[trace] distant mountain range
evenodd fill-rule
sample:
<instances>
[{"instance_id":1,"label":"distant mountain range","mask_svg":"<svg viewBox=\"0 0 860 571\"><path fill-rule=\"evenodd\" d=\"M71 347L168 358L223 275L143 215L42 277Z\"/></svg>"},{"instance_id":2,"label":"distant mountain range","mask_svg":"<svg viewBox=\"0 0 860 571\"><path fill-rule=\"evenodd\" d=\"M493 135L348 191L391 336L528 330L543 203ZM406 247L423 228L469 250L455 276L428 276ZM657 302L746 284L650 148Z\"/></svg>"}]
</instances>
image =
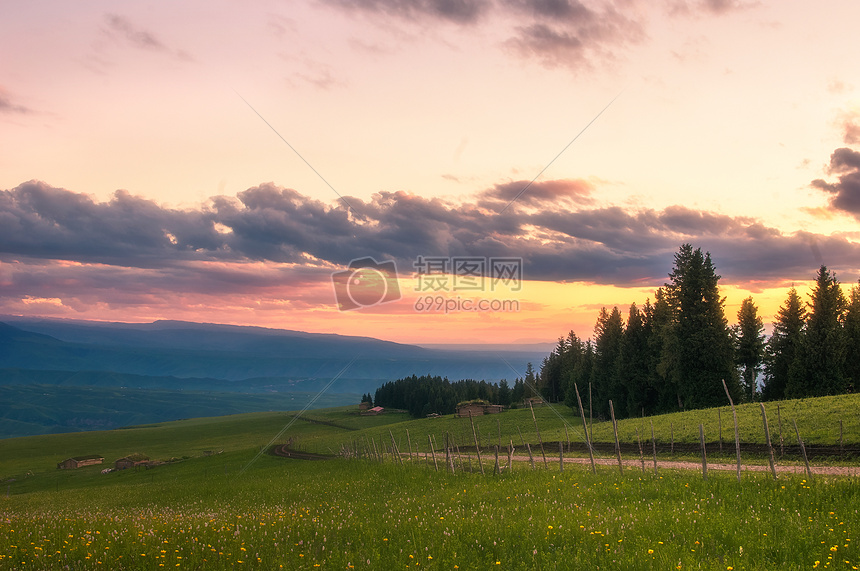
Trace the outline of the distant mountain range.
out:
<instances>
[{"instance_id":1,"label":"distant mountain range","mask_svg":"<svg viewBox=\"0 0 860 571\"><path fill-rule=\"evenodd\" d=\"M381 383L414 374L440 375L455 380L468 378L495 381L523 376L528 362L537 366L549 351L537 350L537 346L493 346L491 350L458 350L450 345L440 350L364 337L321 334L267 328L172 321L136 324L40 319L0 315L0 386L6 386L4 396L14 402L14 387L37 386L52 390L79 388L164 390L206 393L210 401L218 401L214 393L224 393L225 405L230 398L225 394L300 393L315 394L337 377L327 390L329 407L332 395L341 394L352 403L358 394L373 392ZM45 432L64 429L54 424L57 416L46 415ZM158 420L168 420L171 414L162 405ZM90 426L85 418L77 419L74 429ZM139 398L138 393L130 391L125 398ZM235 411L235 406L224 407L224 414ZM0 438L12 435L4 432L0 423ZM218 406L208 405L207 411L218 411ZM88 409L94 415L90 394ZM0 422L9 416L0 411ZM75 407L73 399L64 406ZM250 408L258 401L248 400Z\"/></svg>"},{"instance_id":2,"label":"distant mountain range","mask_svg":"<svg viewBox=\"0 0 860 571\"><path fill-rule=\"evenodd\" d=\"M413 374L447 375L451 380L466 378L492 380L513 379L524 374L527 362L539 363L548 352L495 346L492 350L471 350L431 349L365 337L320 334L256 327L169 321L139 324L30 319L0 316L0 368L38 369L72 371L106 371L148 376L173 376L181 378L208 378L235 381L264 377L296 381L329 379L349 365L342 374L343 379L383 381ZM365 383L366 390L376 389L376 383Z\"/></svg>"}]
</instances>

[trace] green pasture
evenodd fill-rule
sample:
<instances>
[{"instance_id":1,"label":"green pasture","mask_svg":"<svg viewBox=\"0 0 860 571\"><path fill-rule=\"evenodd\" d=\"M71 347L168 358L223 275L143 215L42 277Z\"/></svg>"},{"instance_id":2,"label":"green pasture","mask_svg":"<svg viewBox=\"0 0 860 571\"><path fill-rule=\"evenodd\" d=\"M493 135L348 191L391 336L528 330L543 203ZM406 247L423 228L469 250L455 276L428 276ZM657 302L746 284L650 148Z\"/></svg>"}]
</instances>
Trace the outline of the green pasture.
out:
<instances>
[{"instance_id":1,"label":"green pasture","mask_svg":"<svg viewBox=\"0 0 860 571\"><path fill-rule=\"evenodd\" d=\"M811 482L794 475L775 482L764 475L749 475L739 485L732 474L715 474L705 482L696 472L663 471L659 477L628 468L622 476L612 469L565 471L531 470L524 466L498 476L435 472L422 465L379 464L355 460L309 461L287 460L245 451L195 459L154 469L103 474L91 469L74 487L36 490L6 497L0 502L0 567L11 569L144 569L169 568L344 569L660 569L854 569L860 561L856 540L860 521L860 485L851 479L818 477Z\"/></svg>"},{"instance_id":2,"label":"green pasture","mask_svg":"<svg viewBox=\"0 0 860 571\"><path fill-rule=\"evenodd\" d=\"M89 432L0 440L0 569L153 569L162 567L204 569L426 568L435 569L856 569L860 560L856 539L860 522L860 481L851 477L782 475L775 482L768 473L745 472L739 484L734 473L711 471L705 481L699 471L659 470L659 475L632 467L598 466L596 475L583 465L567 465L562 473L552 461L558 449L547 446L550 470L523 462L492 476L492 460L485 457L486 476L474 471L436 471L424 461L400 463L338 458L325 461L290 460L266 455L267 444L292 441L295 448L326 453L361 442L389 445L393 436L401 450L428 450L428 434L442 447L446 431L456 443L472 443L472 422L462 418L411 419L403 412L361 417L354 406L295 413L258 413L196 419L103 432ZM838 420L842 420L845 446L860 444L856 396L779 402L784 427L795 419L805 439L821 445L838 445ZM620 421L619 436L630 444L653 421L658 441L666 441L671 430L677 442L696 443L701 422L713 443L721 416L727 449L733 440L730 408ZM521 453L525 440L539 459L537 433L530 409L518 409L472 419L482 448L511 440ZM543 442L583 442L584 434L579 414L563 406L537 407L534 412ZM135 452L173 462L147 469L101 473L114 459ZM742 441L763 442L758 404L737 407ZM56 463L72 455L103 454L105 465L57 471ZM611 422L595 422L595 440L611 440ZM777 423L774 402L767 405L772 432Z\"/></svg>"}]
</instances>

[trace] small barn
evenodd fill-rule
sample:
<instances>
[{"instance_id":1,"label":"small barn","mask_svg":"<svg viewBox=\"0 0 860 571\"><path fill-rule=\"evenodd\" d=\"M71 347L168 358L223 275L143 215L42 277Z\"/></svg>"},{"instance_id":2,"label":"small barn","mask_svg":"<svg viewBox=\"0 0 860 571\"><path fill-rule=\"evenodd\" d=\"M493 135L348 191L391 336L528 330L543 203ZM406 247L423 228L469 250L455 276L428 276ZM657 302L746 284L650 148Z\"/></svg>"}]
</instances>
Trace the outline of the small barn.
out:
<instances>
[{"instance_id":1,"label":"small barn","mask_svg":"<svg viewBox=\"0 0 860 571\"><path fill-rule=\"evenodd\" d=\"M488 403L483 400L474 400L459 403L456 410L459 417L481 416L487 414L497 414L503 411L505 407L502 405Z\"/></svg>"},{"instance_id":2,"label":"small barn","mask_svg":"<svg viewBox=\"0 0 860 571\"><path fill-rule=\"evenodd\" d=\"M524 403L526 407L530 406L533 408L544 406L545 402L543 398L535 396L537 397L532 397L525 399Z\"/></svg>"},{"instance_id":3,"label":"small barn","mask_svg":"<svg viewBox=\"0 0 860 571\"><path fill-rule=\"evenodd\" d=\"M484 402L466 402L458 405L456 410L459 417L468 417L481 416L485 414L484 409Z\"/></svg>"},{"instance_id":4,"label":"small barn","mask_svg":"<svg viewBox=\"0 0 860 571\"><path fill-rule=\"evenodd\" d=\"M119 459L115 460L115 469L122 470L148 464L149 462L149 457L140 453L135 453Z\"/></svg>"},{"instance_id":5,"label":"small barn","mask_svg":"<svg viewBox=\"0 0 860 571\"><path fill-rule=\"evenodd\" d=\"M361 413L362 415L366 415L370 416L382 414L384 413L384 408L382 407L378 406L369 409Z\"/></svg>"},{"instance_id":6,"label":"small barn","mask_svg":"<svg viewBox=\"0 0 860 571\"><path fill-rule=\"evenodd\" d=\"M80 456L69 458L57 464L57 469L77 469L85 466L103 464L104 458L99 455L87 455L85 456Z\"/></svg>"}]
</instances>

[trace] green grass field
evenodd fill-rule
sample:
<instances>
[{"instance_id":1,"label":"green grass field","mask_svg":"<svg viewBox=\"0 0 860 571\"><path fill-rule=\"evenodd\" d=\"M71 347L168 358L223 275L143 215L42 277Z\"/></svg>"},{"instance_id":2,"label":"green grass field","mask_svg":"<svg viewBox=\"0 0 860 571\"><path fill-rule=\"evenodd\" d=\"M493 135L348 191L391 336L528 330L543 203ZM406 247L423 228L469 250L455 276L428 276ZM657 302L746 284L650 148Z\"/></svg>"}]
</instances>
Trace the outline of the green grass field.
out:
<instances>
[{"instance_id":1,"label":"green grass field","mask_svg":"<svg viewBox=\"0 0 860 571\"><path fill-rule=\"evenodd\" d=\"M860 482L849 477L800 476L745 473L739 484L733 472L711 472L705 481L700 472L661 469L658 476L632 468L598 466L596 475L581 465L532 470L526 462L493 477L490 459L486 477L474 472L437 472L423 461L401 465L360 460L299 461L259 453L277 434L279 443L292 438L300 448L323 452L362 440L405 442L407 428L414 448L431 433L440 444L445 430L456 437L471 429L466 418L411 419L403 413L361 418L349 407L308 412L301 421L286 413L262 413L183 421L121 430L0 440L2 495L0 506L0 569L140 569L173 568L216 569L250 567L261 569L365 568L500 569L737 569L812 568L857 569L860 553L855 544L860 524ZM843 443L858 444L857 399L849 397L780 402L780 409L821 444L836 444L839 430L826 429L845 412ZM135 451L157 458L188 458L154 468L100 474L102 466L56 471L55 463L71 455L102 453L108 462ZM513 435L537 443L531 413L526 409L475 419L483 444ZM583 428L570 409L535 409L543 440L564 440L565 421L572 441ZM673 428L678 441L698 439L698 424L717 414L715 410L653 418L656 433ZM739 408L740 423L762 423L757 405ZM620 422L619 430L628 439L642 420ZM731 413L721 412L725 439L731 442ZM595 439L607 425L595 424ZM206 449L224 452L203 457Z\"/></svg>"}]
</instances>

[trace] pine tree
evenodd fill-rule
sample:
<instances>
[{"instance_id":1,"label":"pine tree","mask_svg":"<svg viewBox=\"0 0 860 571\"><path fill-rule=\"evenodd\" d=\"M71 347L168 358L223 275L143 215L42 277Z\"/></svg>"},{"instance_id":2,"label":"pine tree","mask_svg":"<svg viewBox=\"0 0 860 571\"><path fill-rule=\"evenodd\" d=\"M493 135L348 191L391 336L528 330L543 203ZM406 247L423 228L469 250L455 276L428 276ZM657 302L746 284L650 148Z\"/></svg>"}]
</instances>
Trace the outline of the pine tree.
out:
<instances>
[{"instance_id":1,"label":"pine tree","mask_svg":"<svg viewBox=\"0 0 860 571\"><path fill-rule=\"evenodd\" d=\"M845 342L848 349L846 353L845 370L844 370L848 392L855 392L860 385L860 279L857 284L852 287L844 322Z\"/></svg>"},{"instance_id":2,"label":"pine tree","mask_svg":"<svg viewBox=\"0 0 860 571\"><path fill-rule=\"evenodd\" d=\"M567 350L567 344L564 338L559 338L557 346L550 355L543 360L539 376L540 381L539 386L540 392L544 398L551 402L556 402L560 397L563 398L563 363Z\"/></svg>"},{"instance_id":3,"label":"pine tree","mask_svg":"<svg viewBox=\"0 0 860 571\"><path fill-rule=\"evenodd\" d=\"M579 389L581 397L585 406L587 407L587 392L591 378L594 360L593 342L589 338L582 346L582 352L580 357L575 364L571 373L565 403L575 410L579 410L574 385Z\"/></svg>"},{"instance_id":4,"label":"pine tree","mask_svg":"<svg viewBox=\"0 0 860 571\"><path fill-rule=\"evenodd\" d=\"M678 411L683 409L680 394L676 383L678 366L677 357L679 353L675 339L675 326L673 312L667 300L666 289L658 288L655 292L655 302L653 306L646 302L646 307L649 324L649 336L648 340L650 384L656 394L657 402L657 412L665 413Z\"/></svg>"},{"instance_id":5,"label":"pine tree","mask_svg":"<svg viewBox=\"0 0 860 571\"><path fill-rule=\"evenodd\" d=\"M847 303L836 276L822 265L819 270L809 304L810 310L807 322L800 360L791 368L787 390L788 397L820 396L844 393L848 386L844 373L846 351L845 336L842 324Z\"/></svg>"},{"instance_id":6,"label":"pine tree","mask_svg":"<svg viewBox=\"0 0 860 571\"><path fill-rule=\"evenodd\" d=\"M602 308L595 326L594 360L591 377L594 390L594 409L596 414L601 415L605 418L609 416L608 400L613 400L616 417L626 417L626 407L627 403L626 392L619 375L619 360L623 330L623 321L617 306L610 312Z\"/></svg>"},{"instance_id":7,"label":"pine tree","mask_svg":"<svg viewBox=\"0 0 860 571\"><path fill-rule=\"evenodd\" d=\"M511 403L511 396L512 392L505 378L499 382L498 389L498 404L505 406L509 406Z\"/></svg>"},{"instance_id":8,"label":"pine tree","mask_svg":"<svg viewBox=\"0 0 860 571\"><path fill-rule=\"evenodd\" d=\"M533 397L538 396L536 384L536 378L533 366L531 362L528 362L524 378L525 392L525 398L529 398Z\"/></svg>"},{"instance_id":9,"label":"pine tree","mask_svg":"<svg viewBox=\"0 0 860 571\"><path fill-rule=\"evenodd\" d=\"M619 376L625 387L627 398L626 408L630 416L636 416L644 410L652 414L656 408L656 394L650 382L651 373L650 368L651 363L649 347L650 328L649 317L647 313L640 311L635 303L630 306L627 322L622 339L619 358ZM650 304L646 303L646 311L650 309Z\"/></svg>"},{"instance_id":10,"label":"pine tree","mask_svg":"<svg viewBox=\"0 0 860 571\"><path fill-rule=\"evenodd\" d=\"M763 360L765 347L763 321L758 315L758 310L751 296L743 300L741 307L738 312L738 323L735 329L735 336L736 340L735 353L736 364L741 368L741 378L745 401L751 402L755 400L757 393L756 379Z\"/></svg>"},{"instance_id":11,"label":"pine tree","mask_svg":"<svg viewBox=\"0 0 860 571\"><path fill-rule=\"evenodd\" d=\"M665 285L667 302L672 309L673 321L670 344L664 346L663 350L673 353L665 356L665 362L672 365L668 369L677 388L683 408L690 409L725 405L726 399L721 380L725 380L733 399L740 400L741 393L734 362L734 350L731 334L724 312L724 298L720 297L718 282L720 278L716 273L709 253L703 254L700 248L694 250L690 244L684 244L675 256L675 267L669 275L671 281Z\"/></svg>"},{"instance_id":12,"label":"pine tree","mask_svg":"<svg viewBox=\"0 0 860 571\"><path fill-rule=\"evenodd\" d=\"M763 400L780 400L786 398L786 391L791 367L799 359L802 347L805 321L807 316L802 300L793 286L789 291L786 301L780 308L773 326L773 334L768 341L764 369L764 384L762 395Z\"/></svg>"}]
</instances>

